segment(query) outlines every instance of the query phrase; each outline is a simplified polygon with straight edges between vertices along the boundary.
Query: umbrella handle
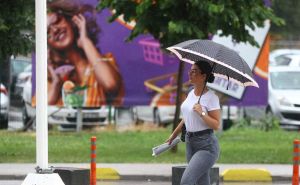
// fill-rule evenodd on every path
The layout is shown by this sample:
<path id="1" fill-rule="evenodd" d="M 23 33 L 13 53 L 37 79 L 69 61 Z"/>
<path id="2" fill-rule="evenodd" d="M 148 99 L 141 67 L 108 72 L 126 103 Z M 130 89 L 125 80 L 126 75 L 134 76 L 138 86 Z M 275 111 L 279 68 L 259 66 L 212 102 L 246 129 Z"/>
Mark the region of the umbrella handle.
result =
<path id="1" fill-rule="evenodd" d="M 200 100 L 202 96 L 207 83 L 207 79 L 209 78 L 206 77 L 205 83 L 199 98 L 197 102 L 199 104 L 200 104 Z"/>
<path id="2" fill-rule="evenodd" d="M 205 83 L 199 98 L 197 102 L 199 105 L 200 103 L 200 99 L 203 94 L 205 88 L 207 84 L 207 82 L 209 78 L 209 76 L 206 76 Z M 213 74 L 213 73 L 215 69 L 216 63 L 213 63 L 212 67 L 212 71 L 211 71 L 210 75 Z M 228 78 L 228 82 L 229 81 L 229 77 L 227 74 Z"/>
<path id="3" fill-rule="evenodd" d="M 229 88 L 229 75 L 227 73 L 228 84 L 227 85 L 227 89 L 226 90 L 230 89 Z"/>

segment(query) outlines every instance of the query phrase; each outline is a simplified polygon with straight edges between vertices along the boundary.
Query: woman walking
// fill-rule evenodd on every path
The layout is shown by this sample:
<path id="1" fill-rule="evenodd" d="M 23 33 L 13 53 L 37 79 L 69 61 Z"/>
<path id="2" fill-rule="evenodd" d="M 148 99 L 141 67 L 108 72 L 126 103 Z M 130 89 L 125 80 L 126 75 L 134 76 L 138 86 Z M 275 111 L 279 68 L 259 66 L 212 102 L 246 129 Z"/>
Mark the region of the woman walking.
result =
<path id="1" fill-rule="evenodd" d="M 220 108 L 219 99 L 217 95 L 206 87 L 206 82 L 210 83 L 214 81 L 214 76 L 210 64 L 204 61 L 198 61 L 193 64 L 189 73 L 189 81 L 194 87 L 194 89 L 190 91 L 187 97 L 181 106 L 181 109 L 183 118 L 169 138 L 167 142 L 171 143 L 181 131 L 184 124 L 187 132 L 185 137 L 186 145 L 186 157 L 188 165 L 181 179 L 181 185 L 209 185 L 210 183 L 209 172 L 210 168 L 214 165 L 219 156 L 219 146 L 218 141 L 213 131 L 218 129 L 220 125 Z"/>

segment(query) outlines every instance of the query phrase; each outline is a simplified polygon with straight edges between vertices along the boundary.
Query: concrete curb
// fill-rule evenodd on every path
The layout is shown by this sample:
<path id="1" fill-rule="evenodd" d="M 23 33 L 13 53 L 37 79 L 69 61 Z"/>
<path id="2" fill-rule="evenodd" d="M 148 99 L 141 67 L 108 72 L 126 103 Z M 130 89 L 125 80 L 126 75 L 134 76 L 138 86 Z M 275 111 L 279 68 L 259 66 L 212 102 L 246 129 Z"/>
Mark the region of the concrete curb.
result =
<path id="1" fill-rule="evenodd" d="M 292 177 L 286 176 L 272 176 L 272 182 L 292 182 Z"/>
<path id="2" fill-rule="evenodd" d="M 222 176 L 224 181 L 236 181 L 241 182 L 245 181 L 245 182 L 249 181 L 270 182 L 272 181 L 271 173 L 268 170 L 264 169 L 227 169 L 220 175 Z"/>
<path id="3" fill-rule="evenodd" d="M 119 174 L 115 169 L 109 168 L 96 168 L 96 179 L 99 180 L 118 180 L 120 179 L 120 175 Z"/>
<path id="4" fill-rule="evenodd" d="M 172 181 L 172 177 L 171 176 L 167 176 L 151 175 L 125 175 L 121 176 L 120 180 L 138 181 L 146 181 L 144 180 L 149 181 Z"/>

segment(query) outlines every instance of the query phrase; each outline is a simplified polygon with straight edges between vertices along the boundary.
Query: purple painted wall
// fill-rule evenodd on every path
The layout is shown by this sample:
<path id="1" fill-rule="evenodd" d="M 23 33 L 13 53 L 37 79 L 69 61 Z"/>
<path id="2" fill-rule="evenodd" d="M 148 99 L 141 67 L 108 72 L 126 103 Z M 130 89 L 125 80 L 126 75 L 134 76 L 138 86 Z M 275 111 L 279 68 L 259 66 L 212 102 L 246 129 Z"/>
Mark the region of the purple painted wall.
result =
<path id="1" fill-rule="evenodd" d="M 144 84 L 146 80 L 166 74 L 177 72 L 179 65 L 178 59 L 165 53 L 163 53 L 159 50 L 159 46 L 158 42 L 154 41 L 150 35 L 143 35 L 136 38 L 131 42 L 126 42 L 124 41 L 130 33 L 131 30 L 126 27 L 118 21 L 112 23 L 108 23 L 107 20 L 111 13 L 109 10 L 105 10 L 100 13 L 97 13 L 97 23 L 101 30 L 98 40 L 97 46 L 100 50 L 101 53 L 106 53 L 110 52 L 114 55 L 122 77 L 124 81 L 125 93 L 123 104 L 124 106 L 139 105 L 150 105 L 154 96 L 158 94 L 157 92 L 148 89 Z M 256 76 L 256 80 L 258 81 L 260 88 L 248 87 L 245 92 L 244 96 L 242 100 L 237 100 L 233 98 L 229 99 L 228 103 L 236 105 L 258 105 L 265 104 L 267 100 L 267 81 Z M 98 0 L 80 0 L 83 2 L 96 6 Z M 35 69 L 35 57 L 33 53 L 33 69 Z M 185 73 L 184 78 L 186 81 L 187 77 L 187 73 Z M 35 74 L 33 74 L 33 82 L 35 82 Z M 191 65 L 185 65 L 187 70 Z M 33 89 L 35 89 L 35 83 L 33 83 Z M 169 103 L 175 103 L 171 99 Z M 263 95 L 258 97 L 257 94 Z M 162 86 L 167 84 L 159 84 Z"/>

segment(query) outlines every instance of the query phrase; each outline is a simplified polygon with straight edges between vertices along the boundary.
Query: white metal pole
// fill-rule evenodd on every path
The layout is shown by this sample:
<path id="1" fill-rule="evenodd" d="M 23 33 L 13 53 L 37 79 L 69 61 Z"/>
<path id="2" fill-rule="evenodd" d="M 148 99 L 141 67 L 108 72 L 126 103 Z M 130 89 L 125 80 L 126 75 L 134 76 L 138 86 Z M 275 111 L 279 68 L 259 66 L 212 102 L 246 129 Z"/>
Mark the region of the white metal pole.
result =
<path id="1" fill-rule="evenodd" d="M 46 0 L 35 0 L 36 28 L 36 158 L 37 166 L 42 169 L 48 169 L 48 119 L 47 115 L 48 113 L 47 108 L 48 110 L 47 79 L 47 21 Z"/>
<path id="2" fill-rule="evenodd" d="M 48 105 L 47 96 L 47 31 L 46 33 L 47 28 L 46 25 L 47 21 L 46 4 L 46 0 L 35 0 L 36 37 L 36 157 L 37 167 L 39 168 L 38 173 L 29 173 L 21 185 L 64 185 L 64 183 L 58 174 L 59 173 L 52 173 L 52 170 L 48 166 L 48 122 L 47 109 Z"/>

